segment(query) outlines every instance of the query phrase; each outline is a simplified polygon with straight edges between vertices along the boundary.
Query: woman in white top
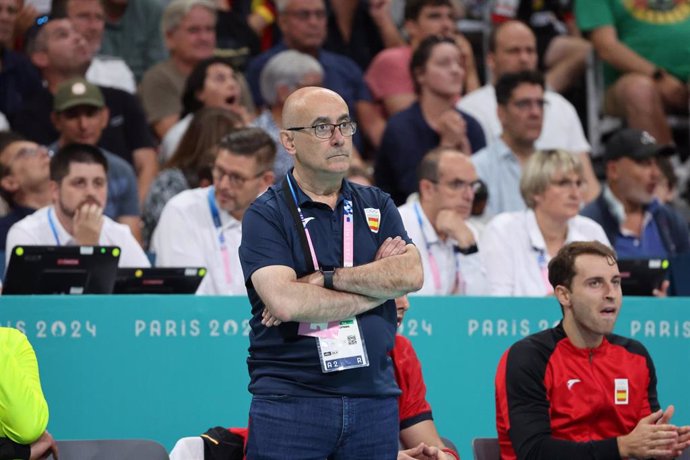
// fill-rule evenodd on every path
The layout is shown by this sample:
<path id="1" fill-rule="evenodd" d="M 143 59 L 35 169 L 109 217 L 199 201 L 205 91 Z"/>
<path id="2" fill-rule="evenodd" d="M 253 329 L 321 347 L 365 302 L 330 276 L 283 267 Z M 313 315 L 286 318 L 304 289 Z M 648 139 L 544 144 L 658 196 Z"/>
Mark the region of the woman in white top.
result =
<path id="1" fill-rule="evenodd" d="M 500 214 L 491 220 L 484 231 L 480 242 L 482 262 L 489 285 L 489 294 L 496 296 L 541 296 L 553 294 L 553 289 L 548 280 L 548 263 L 561 247 L 570 242 L 595 240 L 610 245 L 602 227 L 591 219 L 578 215 L 583 199 L 584 187 L 582 166 L 576 156 L 561 150 L 536 151 L 525 164 L 520 183 L 520 192 L 527 205 L 528 210 Z"/>

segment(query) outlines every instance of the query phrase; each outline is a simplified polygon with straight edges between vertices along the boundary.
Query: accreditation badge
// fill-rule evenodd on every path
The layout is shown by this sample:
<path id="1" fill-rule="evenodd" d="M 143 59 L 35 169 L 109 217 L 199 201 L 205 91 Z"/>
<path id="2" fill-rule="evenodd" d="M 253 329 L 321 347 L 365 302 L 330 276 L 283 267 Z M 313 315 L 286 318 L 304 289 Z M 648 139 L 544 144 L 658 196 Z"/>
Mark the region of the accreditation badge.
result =
<path id="1" fill-rule="evenodd" d="M 363 337 L 356 316 L 339 322 L 333 329 L 332 334 L 320 334 L 316 336 L 318 353 L 323 373 L 327 373 L 369 366 L 369 362 Z"/>

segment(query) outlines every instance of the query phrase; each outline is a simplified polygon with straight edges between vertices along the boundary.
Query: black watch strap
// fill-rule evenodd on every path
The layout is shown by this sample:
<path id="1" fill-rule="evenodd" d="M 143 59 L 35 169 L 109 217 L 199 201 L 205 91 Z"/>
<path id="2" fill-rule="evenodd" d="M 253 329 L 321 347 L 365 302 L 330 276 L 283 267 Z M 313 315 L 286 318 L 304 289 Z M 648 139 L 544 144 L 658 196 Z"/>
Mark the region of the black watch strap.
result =
<path id="1" fill-rule="evenodd" d="M 324 278 L 324 288 L 331 290 L 335 289 L 334 288 L 333 282 L 334 272 L 333 270 L 321 270 L 322 273 Z"/>
<path id="2" fill-rule="evenodd" d="M 476 243 L 466 248 L 460 248 L 459 246 L 455 246 L 454 251 L 460 253 L 464 255 L 468 255 L 473 254 L 478 252 L 478 247 Z"/>

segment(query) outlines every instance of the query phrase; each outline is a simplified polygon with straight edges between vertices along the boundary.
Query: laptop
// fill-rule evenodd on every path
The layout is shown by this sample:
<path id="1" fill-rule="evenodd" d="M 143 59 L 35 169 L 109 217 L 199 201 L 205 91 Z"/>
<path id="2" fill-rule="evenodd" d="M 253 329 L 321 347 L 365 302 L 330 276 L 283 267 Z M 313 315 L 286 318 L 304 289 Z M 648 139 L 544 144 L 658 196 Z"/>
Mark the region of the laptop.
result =
<path id="1" fill-rule="evenodd" d="M 7 270 L 2 291 L 2 295 L 23 294 L 108 294 L 112 293 L 117 273 L 117 269 L 121 248 L 114 246 L 33 246 L 27 245 L 13 247 Z"/>
<path id="2" fill-rule="evenodd" d="M 653 296 L 653 289 L 658 289 L 666 278 L 667 270 L 669 269 L 670 263 L 668 259 L 658 258 L 653 258 L 649 259 L 626 259 L 618 260 L 618 267 L 621 274 L 621 284 L 623 296 Z"/>
<path id="3" fill-rule="evenodd" d="M 114 290 L 114 294 L 194 294 L 197 290 L 207 271 L 205 267 L 159 267 L 157 268 L 122 268 L 118 270 Z"/>

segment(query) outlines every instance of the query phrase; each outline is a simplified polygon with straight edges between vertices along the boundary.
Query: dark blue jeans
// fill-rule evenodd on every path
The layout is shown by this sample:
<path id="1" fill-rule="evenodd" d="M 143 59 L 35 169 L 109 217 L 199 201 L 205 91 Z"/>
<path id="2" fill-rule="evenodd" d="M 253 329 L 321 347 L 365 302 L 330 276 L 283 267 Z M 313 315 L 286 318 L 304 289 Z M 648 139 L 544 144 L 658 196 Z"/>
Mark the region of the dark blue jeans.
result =
<path id="1" fill-rule="evenodd" d="M 249 437 L 247 445 L 247 460 L 279 460 L 346 460 L 356 459 L 369 460 L 397 459 L 399 427 L 397 398 L 301 397 L 283 395 L 273 396 L 258 396 L 254 395 L 250 408 Z"/>

